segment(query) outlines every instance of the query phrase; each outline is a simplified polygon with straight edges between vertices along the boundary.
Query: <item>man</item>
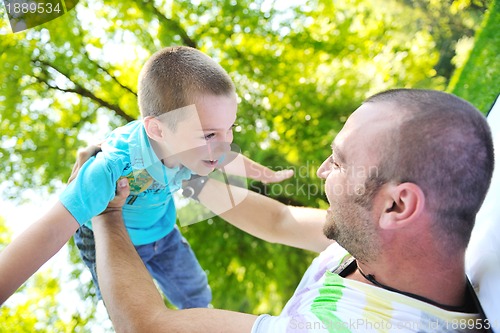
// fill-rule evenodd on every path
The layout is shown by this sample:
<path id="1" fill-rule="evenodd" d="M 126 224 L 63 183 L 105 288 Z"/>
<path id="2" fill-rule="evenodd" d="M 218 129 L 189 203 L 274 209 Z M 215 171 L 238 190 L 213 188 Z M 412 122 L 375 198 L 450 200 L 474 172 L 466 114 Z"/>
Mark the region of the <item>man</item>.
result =
<path id="1" fill-rule="evenodd" d="M 119 184 L 118 196 L 108 209 L 94 221 L 97 256 L 97 270 L 104 300 L 117 332 L 274 332 L 427 331 L 481 331 L 489 325 L 478 314 L 479 308 L 464 271 L 464 255 L 476 215 L 487 192 L 493 169 L 493 147 L 490 130 L 483 116 L 470 104 L 454 96 L 436 91 L 403 89 L 384 92 L 370 98 L 352 114 L 332 144 L 332 153 L 318 170 L 318 176 L 325 180 L 326 195 L 330 203 L 325 223 L 320 223 L 321 215 L 317 210 L 289 207 L 256 194 L 250 194 L 239 206 L 221 215 L 231 223 L 263 239 L 322 252 L 308 270 L 293 296 L 279 316 L 259 316 L 212 309 L 169 310 L 165 306 L 146 270 L 140 268 L 140 261 L 123 227 L 120 208 L 127 194 L 127 184 Z M 199 193 L 200 201 L 216 206 L 215 192 L 223 185 L 211 179 Z M 124 291 L 132 287 L 140 289 L 133 295 Z"/>

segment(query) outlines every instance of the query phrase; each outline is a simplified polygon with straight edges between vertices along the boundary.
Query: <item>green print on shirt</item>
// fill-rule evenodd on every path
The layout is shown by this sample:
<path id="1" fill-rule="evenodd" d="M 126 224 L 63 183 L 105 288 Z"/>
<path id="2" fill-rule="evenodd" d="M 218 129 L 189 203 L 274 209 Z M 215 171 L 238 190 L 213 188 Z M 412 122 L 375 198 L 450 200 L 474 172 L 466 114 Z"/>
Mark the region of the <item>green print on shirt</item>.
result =
<path id="1" fill-rule="evenodd" d="M 343 290 L 345 287 L 343 280 L 339 275 L 326 271 L 325 274 L 325 280 L 323 285 L 319 290 L 319 295 L 314 300 L 311 306 L 311 312 L 321 320 L 322 324 L 321 328 L 331 333 L 349 333 L 351 332 L 343 321 L 336 316 L 337 306 L 343 295 Z"/>
<path id="2" fill-rule="evenodd" d="M 130 190 L 130 195 L 137 195 L 145 191 L 153 183 L 153 179 L 145 169 L 137 170 L 132 172 L 125 177 L 129 180 Z"/>

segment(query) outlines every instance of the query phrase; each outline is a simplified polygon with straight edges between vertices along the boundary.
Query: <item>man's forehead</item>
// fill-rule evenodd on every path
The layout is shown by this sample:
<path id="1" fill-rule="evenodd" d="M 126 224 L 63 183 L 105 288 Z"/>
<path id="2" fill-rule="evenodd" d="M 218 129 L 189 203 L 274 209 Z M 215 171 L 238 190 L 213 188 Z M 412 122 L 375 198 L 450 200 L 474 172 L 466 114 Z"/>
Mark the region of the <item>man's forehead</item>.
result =
<path id="1" fill-rule="evenodd" d="M 386 122 L 387 120 L 395 117 L 399 114 L 397 106 L 393 103 L 387 102 L 370 102 L 363 104 L 354 111 L 350 116 L 346 122 L 346 124 L 354 122 L 363 124 L 368 123 Z"/>
<path id="2" fill-rule="evenodd" d="M 344 125 L 331 144 L 332 152 L 340 157 L 344 157 L 353 149 L 357 150 L 362 149 L 366 153 L 373 150 L 373 143 L 378 142 L 380 137 L 388 134 L 391 129 L 396 126 L 400 118 L 394 105 L 390 103 L 380 102 L 375 103 L 365 103 L 353 112 Z"/>
<path id="3" fill-rule="evenodd" d="M 336 156 L 341 162 L 345 162 L 346 158 L 345 159 L 345 155 L 342 149 L 333 141 L 331 144 L 331 146 L 332 154 Z"/>
<path id="4" fill-rule="evenodd" d="M 360 136 L 382 131 L 386 131 L 395 126 L 401 121 L 401 113 L 399 112 L 394 104 L 385 102 L 379 102 L 375 103 L 371 102 L 362 105 L 351 114 L 344 125 L 339 134 L 346 134 Z"/>

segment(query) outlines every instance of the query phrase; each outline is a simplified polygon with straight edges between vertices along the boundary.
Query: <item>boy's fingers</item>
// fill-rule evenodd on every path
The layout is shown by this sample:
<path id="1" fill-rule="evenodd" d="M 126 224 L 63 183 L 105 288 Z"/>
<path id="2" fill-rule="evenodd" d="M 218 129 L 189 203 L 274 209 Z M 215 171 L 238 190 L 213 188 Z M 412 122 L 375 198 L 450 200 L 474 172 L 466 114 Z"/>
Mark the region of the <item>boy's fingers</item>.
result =
<path id="1" fill-rule="evenodd" d="M 289 178 L 293 176 L 294 174 L 294 170 L 288 169 L 290 170 L 283 170 L 279 171 L 276 173 L 277 177 L 281 180 L 284 180 Z"/>
<path id="2" fill-rule="evenodd" d="M 269 181 L 271 183 L 280 182 L 285 180 L 293 176 L 294 174 L 294 170 L 282 170 L 275 172 L 273 176 Z"/>

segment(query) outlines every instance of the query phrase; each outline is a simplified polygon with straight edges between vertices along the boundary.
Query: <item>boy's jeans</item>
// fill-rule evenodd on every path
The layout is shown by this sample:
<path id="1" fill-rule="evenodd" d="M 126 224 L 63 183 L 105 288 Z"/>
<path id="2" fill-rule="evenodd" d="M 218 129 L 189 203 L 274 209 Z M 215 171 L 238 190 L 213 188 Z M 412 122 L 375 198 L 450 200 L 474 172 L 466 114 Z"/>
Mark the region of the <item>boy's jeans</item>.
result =
<path id="1" fill-rule="evenodd" d="M 206 274 L 199 264 L 191 248 L 176 226 L 173 230 L 163 238 L 153 243 L 139 246 L 134 246 L 150 273 L 157 282 L 165 295 L 171 303 L 180 309 L 199 307 L 207 307 L 211 301 L 211 291 L 208 285 Z M 101 296 L 97 280 L 95 256 L 95 244 L 93 231 L 85 226 L 81 226 L 74 236 L 75 242 L 80 251 L 81 257 L 92 273 L 92 277 L 96 287 L 96 294 L 100 300 Z M 134 288 L 140 288 L 140 286 L 134 286 Z M 135 292 L 132 290 L 123 292 Z"/>

